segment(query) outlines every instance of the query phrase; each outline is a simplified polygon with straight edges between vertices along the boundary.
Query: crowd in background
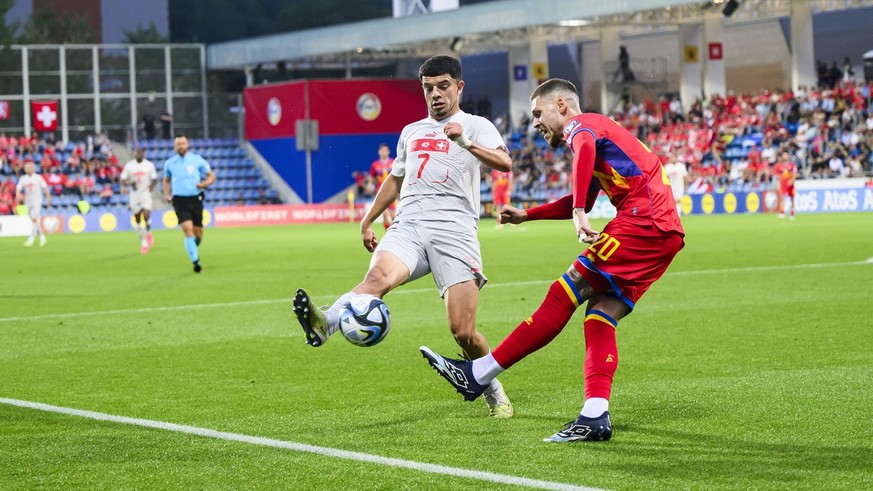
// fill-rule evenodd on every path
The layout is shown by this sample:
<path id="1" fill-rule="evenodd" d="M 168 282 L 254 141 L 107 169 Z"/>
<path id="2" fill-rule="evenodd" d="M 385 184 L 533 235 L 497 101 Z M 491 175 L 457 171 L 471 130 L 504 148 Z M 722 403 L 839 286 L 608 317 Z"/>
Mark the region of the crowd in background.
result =
<path id="1" fill-rule="evenodd" d="M 730 90 L 725 96 L 715 94 L 707 100 L 697 98 L 686 112 L 677 97 L 664 97 L 626 104 L 610 116 L 639 137 L 665 163 L 673 161 L 685 164 L 687 172 L 687 193 L 760 191 L 776 185 L 770 171 L 785 151 L 799 168 L 798 178 L 872 177 L 873 170 L 873 111 L 868 111 L 871 85 L 837 69 L 821 71 L 818 87 L 802 87 L 796 92 L 762 90 L 757 93 L 736 94 Z M 570 192 L 572 157 L 563 149 L 551 150 L 524 116 L 519 128 L 505 133 L 514 164 L 513 195 L 519 199 L 552 199 Z M 489 191 L 489 173 L 483 172 L 483 191 Z M 494 121 L 500 128 L 508 118 L 499 115 Z"/>
<path id="2" fill-rule="evenodd" d="M 664 162 L 681 162 L 687 167 L 687 193 L 759 191 L 774 185 L 770 170 L 786 151 L 799 170 L 798 178 L 873 177 L 873 111 L 869 111 L 870 85 L 855 78 L 848 59 L 842 68 L 817 62 L 818 86 L 802 87 L 796 92 L 777 90 L 738 94 L 730 91 L 725 95 L 714 94 L 707 100 L 697 98 L 686 112 L 678 98 L 666 96 L 634 103 L 627 101 L 611 117 L 638 136 Z M 55 141 L 53 133 L 43 138 L 0 134 L 0 214 L 11 214 L 15 207 L 15 185 L 27 161 L 37 164 L 53 195 L 71 194 L 86 199 L 97 196 L 106 204 L 120 191 L 119 177 L 122 170 L 108 137 L 97 133 L 78 145 Z M 572 181 L 572 158 L 566 148 L 551 149 L 532 126 L 528 115 L 523 116 L 518 127 L 513 129 L 509 118 L 504 114 L 493 118 L 496 127 L 504 133 L 513 161 L 512 195 L 518 199 L 550 200 L 569 193 Z M 490 117 L 491 102 L 484 99 L 465 103 L 465 111 Z M 359 193 L 372 194 L 375 189 L 362 172 L 355 177 Z M 491 172 L 482 172 L 482 191 L 490 191 Z"/>
<path id="3" fill-rule="evenodd" d="M 87 137 L 86 141 L 78 144 L 67 144 L 55 140 L 53 134 L 47 134 L 45 138 L 41 138 L 35 134 L 30 137 L 10 135 L 0 132 L 0 214 L 13 214 L 15 207 L 15 186 L 18 180 L 24 173 L 24 165 L 30 161 L 37 165 L 53 196 L 68 194 L 76 196 L 80 199 L 89 199 L 94 196 L 99 196 L 101 202 L 108 203 L 114 195 L 120 191 L 119 177 L 123 166 L 112 152 L 112 143 L 103 135 L 99 133 Z"/>

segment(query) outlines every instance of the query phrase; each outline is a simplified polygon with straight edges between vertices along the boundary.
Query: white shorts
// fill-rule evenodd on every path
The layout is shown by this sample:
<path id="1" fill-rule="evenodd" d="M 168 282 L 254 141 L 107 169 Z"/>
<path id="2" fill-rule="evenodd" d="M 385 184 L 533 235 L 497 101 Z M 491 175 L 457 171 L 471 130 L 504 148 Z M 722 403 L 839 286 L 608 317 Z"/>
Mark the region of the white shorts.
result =
<path id="1" fill-rule="evenodd" d="M 431 273 L 442 298 L 447 290 L 451 286 L 471 280 L 475 280 L 480 290 L 488 280 L 483 274 L 480 247 L 475 229 L 463 227 L 454 222 L 440 221 L 403 221 L 393 223 L 379 243 L 375 252 L 390 252 L 398 257 L 409 268 L 410 276 L 404 283 L 411 282 Z"/>
<path id="2" fill-rule="evenodd" d="M 132 192 L 129 196 L 129 209 L 135 214 L 139 213 L 144 210 L 151 210 L 153 205 L 153 200 L 151 192 Z"/>
<path id="3" fill-rule="evenodd" d="M 42 203 L 33 204 L 25 203 L 26 208 L 27 206 L 28 215 L 31 219 L 35 220 L 39 218 L 41 214 L 42 207 Z"/>

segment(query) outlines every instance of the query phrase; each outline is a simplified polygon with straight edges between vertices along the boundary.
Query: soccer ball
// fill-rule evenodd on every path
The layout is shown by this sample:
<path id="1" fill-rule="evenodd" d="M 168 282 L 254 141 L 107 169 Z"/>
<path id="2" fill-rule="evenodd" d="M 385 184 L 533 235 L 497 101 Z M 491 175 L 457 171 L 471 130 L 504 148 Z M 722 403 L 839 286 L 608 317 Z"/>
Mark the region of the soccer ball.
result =
<path id="1" fill-rule="evenodd" d="M 390 320 L 388 308 L 382 300 L 372 295 L 363 294 L 356 296 L 344 305 L 340 313 L 339 322 L 340 328 L 345 338 L 354 345 L 365 347 L 374 346 L 383 340 L 390 328 Z"/>

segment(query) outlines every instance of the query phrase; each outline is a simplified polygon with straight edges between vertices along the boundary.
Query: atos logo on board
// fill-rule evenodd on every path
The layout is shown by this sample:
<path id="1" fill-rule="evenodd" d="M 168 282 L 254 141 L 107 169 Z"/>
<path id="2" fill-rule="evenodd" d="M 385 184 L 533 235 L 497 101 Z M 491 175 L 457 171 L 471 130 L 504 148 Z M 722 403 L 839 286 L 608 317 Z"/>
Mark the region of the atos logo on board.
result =
<path id="1" fill-rule="evenodd" d="M 268 121 L 272 126 L 276 126 L 280 123 L 282 116 L 282 110 L 280 102 L 275 96 L 268 101 L 267 108 Z"/>
<path id="2" fill-rule="evenodd" d="M 357 100 L 356 107 L 357 113 L 364 121 L 372 121 L 379 117 L 381 110 L 381 101 L 375 94 L 369 93 L 363 93 Z"/>

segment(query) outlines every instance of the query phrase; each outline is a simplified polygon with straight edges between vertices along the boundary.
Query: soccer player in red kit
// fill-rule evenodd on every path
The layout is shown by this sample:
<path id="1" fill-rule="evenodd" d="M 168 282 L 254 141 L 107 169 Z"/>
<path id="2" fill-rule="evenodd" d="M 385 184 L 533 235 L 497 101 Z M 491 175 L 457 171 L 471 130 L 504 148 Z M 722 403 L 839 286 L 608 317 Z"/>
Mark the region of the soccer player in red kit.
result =
<path id="1" fill-rule="evenodd" d="M 784 206 L 786 197 L 790 200 L 790 219 L 793 220 L 795 216 L 795 194 L 796 196 L 795 182 L 797 174 L 797 167 L 790 159 L 790 154 L 787 152 L 782 152 L 781 159 L 772 169 L 771 174 L 777 176 L 779 180 L 778 218 L 785 218 Z"/>
<path id="2" fill-rule="evenodd" d="M 505 172 L 497 170 L 492 170 L 491 173 L 492 195 L 494 209 L 498 212 L 505 205 L 509 205 L 511 197 L 512 177 L 512 172 Z M 498 223 L 498 228 L 502 228 L 504 223 Z"/>
<path id="3" fill-rule="evenodd" d="M 545 441 L 560 442 L 608 440 L 612 434 L 608 405 L 618 360 L 616 329 L 618 322 L 632 311 L 638 300 L 665 271 L 684 243 L 684 232 L 677 213 L 669 181 L 658 157 L 628 131 L 605 116 L 581 112 L 575 86 L 567 80 L 551 79 L 536 88 L 531 97 L 533 123 L 554 149 L 566 141 L 574 153 L 572 194 L 526 211 L 507 206 L 501 210 L 501 221 L 513 223 L 545 219 L 573 219 L 577 238 L 588 246 L 560 278 L 552 284 L 542 305 L 487 356 L 470 361 L 445 358 L 424 346 L 419 349 L 431 365 L 468 401 L 477 398 L 492 379 L 525 357 L 550 343 L 565 327 L 578 307 L 587 301 L 584 328 L 585 345 L 584 378 L 585 403 L 577 418 Z M 587 215 L 600 191 L 605 192 L 618 214 L 601 231 L 593 230 Z"/>
<path id="4" fill-rule="evenodd" d="M 369 171 L 370 175 L 375 181 L 375 192 L 377 193 L 382 184 L 390 174 L 392 170 L 394 160 L 390 156 L 390 149 L 388 145 L 383 143 L 379 147 L 378 151 L 379 159 L 372 163 Z M 386 230 L 390 227 L 395 217 L 396 211 L 396 202 L 394 202 L 383 212 L 383 224 Z"/>

